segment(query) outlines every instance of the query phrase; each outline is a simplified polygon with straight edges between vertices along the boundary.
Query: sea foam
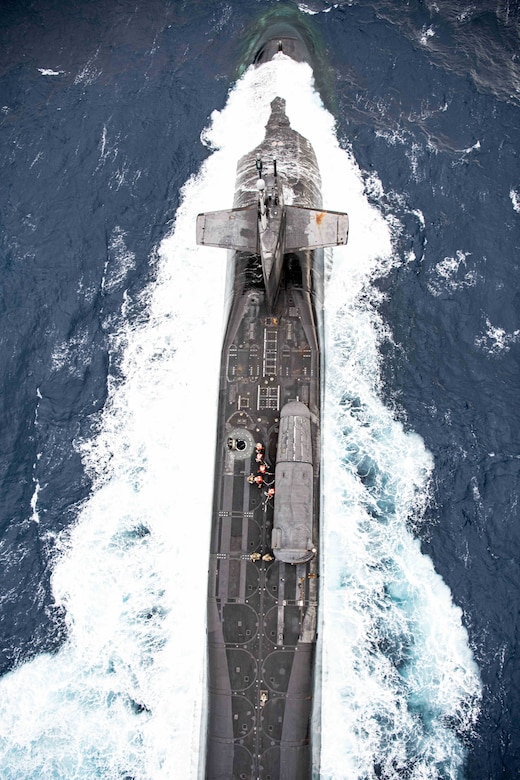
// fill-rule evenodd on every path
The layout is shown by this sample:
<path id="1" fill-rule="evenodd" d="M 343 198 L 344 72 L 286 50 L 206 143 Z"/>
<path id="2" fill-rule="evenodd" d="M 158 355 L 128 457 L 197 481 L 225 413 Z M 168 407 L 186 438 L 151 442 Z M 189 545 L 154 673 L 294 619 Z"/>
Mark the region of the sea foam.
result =
<path id="1" fill-rule="evenodd" d="M 458 608 L 413 534 L 427 502 L 432 460 L 418 435 L 405 431 L 381 401 L 381 340 L 391 338 L 377 312 L 379 297 L 373 282 L 400 261 L 392 253 L 391 227 L 367 198 L 360 172 L 351 154 L 338 146 L 333 119 L 314 90 L 310 68 L 281 57 L 245 74 L 231 91 L 225 109 L 215 113 L 201 140 L 214 151 L 184 187 L 173 230 L 158 248 L 155 279 L 143 294 L 145 317 L 133 322 L 126 304 L 110 348 L 120 372 L 110 379 L 108 397 L 92 439 L 77 443 L 94 487 L 73 528 L 63 537 L 52 580 L 55 601 L 67 611 L 68 639 L 56 654 L 38 656 L 0 680 L 0 757 L 4 778 L 134 778 L 140 780 L 195 778 L 200 774 L 205 700 L 205 608 L 219 364 L 226 266 L 225 253 L 193 245 L 196 213 L 232 206 L 236 160 L 262 140 L 272 98 L 285 96 L 291 125 L 313 143 L 322 173 L 324 207 L 350 212 L 351 232 L 348 246 L 328 254 L 330 277 L 326 291 L 326 378 L 323 461 L 324 478 L 320 640 L 323 652 L 320 775 L 324 780 L 384 778 L 459 778 L 465 757 L 461 738 L 472 726 L 478 709 L 479 679 Z"/>

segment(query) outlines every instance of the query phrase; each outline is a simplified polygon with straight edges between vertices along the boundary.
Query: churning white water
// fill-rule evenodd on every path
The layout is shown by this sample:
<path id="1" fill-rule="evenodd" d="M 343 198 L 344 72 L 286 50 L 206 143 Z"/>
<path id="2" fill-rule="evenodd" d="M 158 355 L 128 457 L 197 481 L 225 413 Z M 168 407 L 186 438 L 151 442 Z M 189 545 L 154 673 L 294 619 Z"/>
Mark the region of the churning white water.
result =
<path id="1" fill-rule="evenodd" d="M 112 351 L 122 366 L 123 379 L 113 380 L 94 440 L 78 443 L 94 487 L 71 532 L 64 538 L 52 579 L 55 602 L 65 607 L 70 636 L 57 654 L 37 657 L 0 680 L 0 765 L 5 779 L 132 778 L 136 780 L 194 780 L 198 775 L 204 698 L 205 610 L 217 396 L 226 264 L 225 252 L 194 246 L 196 213 L 232 206 L 236 160 L 262 140 L 273 97 L 284 96 L 292 126 L 312 142 L 322 172 L 324 207 L 350 212 L 351 232 L 348 247 L 335 251 L 326 292 L 326 396 L 323 457 L 324 485 L 321 638 L 323 653 L 320 777 L 329 780 L 364 778 L 459 778 L 464 755 L 460 737 L 471 728 L 477 713 L 480 684 L 459 609 L 410 530 L 420 522 L 433 463 L 419 436 L 405 432 L 380 399 L 380 343 L 387 335 L 376 309 L 378 294 L 371 282 L 400 260 L 392 255 L 391 226 L 368 201 L 359 169 L 351 155 L 339 147 L 332 118 L 314 90 L 310 68 L 279 55 L 277 60 L 247 72 L 232 90 L 225 108 L 215 114 L 202 139 L 213 151 L 197 175 L 186 183 L 172 234 L 159 247 L 156 279 L 145 292 L 148 317 L 136 323 L 122 311 L 120 328 L 113 338 Z"/>

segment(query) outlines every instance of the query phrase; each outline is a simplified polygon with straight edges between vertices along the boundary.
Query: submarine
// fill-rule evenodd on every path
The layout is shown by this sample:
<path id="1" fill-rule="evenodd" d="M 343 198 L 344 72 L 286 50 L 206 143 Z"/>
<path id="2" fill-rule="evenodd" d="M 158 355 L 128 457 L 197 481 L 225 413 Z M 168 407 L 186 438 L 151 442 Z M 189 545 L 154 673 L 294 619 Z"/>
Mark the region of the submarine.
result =
<path id="1" fill-rule="evenodd" d="M 229 250 L 225 327 L 220 368 L 216 450 L 207 601 L 207 717 L 203 777 L 210 780 L 310 780 L 320 741 L 312 733 L 318 617 L 320 554 L 320 494 L 324 267 L 323 248 L 347 243 L 349 223 L 347 213 L 322 210 L 321 182 L 315 153 L 309 141 L 291 127 L 282 97 L 273 99 L 263 142 L 238 161 L 233 208 L 197 215 L 197 243 Z M 311 53 L 302 34 L 289 24 L 272 24 L 257 46 L 253 62 L 257 67 L 279 56 L 311 63 Z"/>

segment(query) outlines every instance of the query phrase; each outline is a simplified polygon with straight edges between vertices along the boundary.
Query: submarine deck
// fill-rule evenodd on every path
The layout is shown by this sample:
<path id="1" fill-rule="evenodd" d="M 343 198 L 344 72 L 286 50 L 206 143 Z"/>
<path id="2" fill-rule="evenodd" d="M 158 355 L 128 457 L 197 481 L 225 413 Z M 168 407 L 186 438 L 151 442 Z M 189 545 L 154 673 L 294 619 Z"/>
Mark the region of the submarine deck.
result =
<path id="1" fill-rule="evenodd" d="M 320 436 L 320 359 L 315 312 L 310 291 L 290 284 L 286 273 L 274 311 L 268 312 L 262 289 L 252 287 L 236 297 L 232 305 L 222 352 L 213 517 L 208 585 L 208 657 L 209 695 L 206 770 L 206 779 L 275 780 L 311 777 L 311 725 L 318 590 L 318 556 L 292 566 L 274 558 L 271 538 L 276 497 L 275 467 L 281 408 L 287 403 L 298 399 L 309 408 L 313 457 L 312 542 L 318 548 Z"/>

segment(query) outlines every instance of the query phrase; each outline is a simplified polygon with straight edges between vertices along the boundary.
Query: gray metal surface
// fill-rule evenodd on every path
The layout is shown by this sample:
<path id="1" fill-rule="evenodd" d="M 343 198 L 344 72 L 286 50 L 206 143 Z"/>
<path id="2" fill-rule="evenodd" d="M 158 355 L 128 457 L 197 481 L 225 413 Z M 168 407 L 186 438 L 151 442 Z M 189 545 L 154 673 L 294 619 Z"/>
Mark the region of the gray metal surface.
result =
<path id="1" fill-rule="evenodd" d="M 282 407 L 292 408 L 290 400 L 301 397 L 313 411 L 309 436 L 298 436 L 298 452 L 319 451 L 319 416 L 320 374 L 316 322 L 310 293 L 300 287 L 283 285 L 274 312 L 269 312 L 265 299 L 258 291 L 234 298 L 223 349 L 208 599 L 208 663 L 209 701 L 206 767 L 206 778 L 310 779 L 311 775 L 311 719 L 317 602 L 317 558 L 296 566 L 275 559 L 271 544 L 274 514 L 279 491 L 275 471 Z M 312 537 L 318 539 L 319 500 L 319 458 L 315 468 L 307 462 L 313 484 Z M 238 284 L 242 278 L 241 269 L 247 258 L 235 257 Z M 262 485 L 249 481 L 260 474 L 260 465 L 265 467 Z M 277 490 L 273 498 L 267 498 L 271 486 Z M 301 272 L 298 278 L 309 279 L 311 274 Z M 306 255 L 298 260 L 305 265 Z M 256 302 L 250 306 L 250 294 Z"/>
<path id="2" fill-rule="evenodd" d="M 349 222 L 347 214 L 322 210 L 307 209 L 290 206 L 286 206 L 285 252 L 291 251 L 341 245 L 346 244 L 348 239 Z"/>
<path id="3" fill-rule="evenodd" d="M 313 484 L 313 472 L 310 413 L 308 407 L 299 401 L 291 401 L 281 409 L 275 474 L 276 496 L 272 536 L 272 546 L 274 555 L 278 560 L 293 564 L 304 563 L 311 560 L 317 552 L 313 538 L 313 517 L 314 507 Z"/>
<path id="4" fill-rule="evenodd" d="M 249 250 L 256 253 L 258 249 L 257 207 L 255 205 L 243 208 L 203 213 L 197 216 L 196 239 L 198 244 L 242 251 Z"/>

